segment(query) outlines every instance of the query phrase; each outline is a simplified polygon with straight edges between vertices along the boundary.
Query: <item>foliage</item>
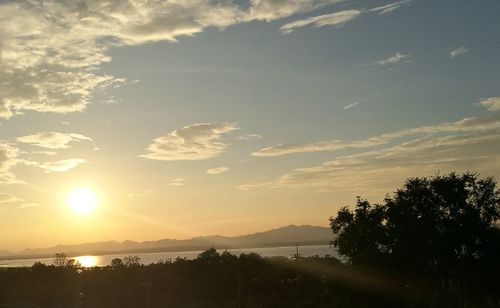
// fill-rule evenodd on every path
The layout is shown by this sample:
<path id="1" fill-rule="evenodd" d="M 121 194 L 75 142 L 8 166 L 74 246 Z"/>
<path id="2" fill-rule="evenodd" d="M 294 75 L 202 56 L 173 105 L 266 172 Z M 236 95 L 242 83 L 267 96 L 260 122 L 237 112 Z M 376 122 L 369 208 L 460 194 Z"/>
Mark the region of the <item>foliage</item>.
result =
<path id="1" fill-rule="evenodd" d="M 127 267 L 134 267 L 139 266 L 141 265 L 141 261 L 140 257 L 136 256 L 125 256 L 123 260 L 123 265 Z"/>
<path id="2" fill-rule="evenodd" d="M 332 242 L 346 263 L 330 257 L 300 258 L 294 261 L 283 257 L 264 258 L 256 254 L 235 255 L 211 249 L 203 252 L 194 260 L 179 258 L 146 265 L 136 256 L 113 259 L 110 266 L 87 268 L 77 267 L 61 254 L 53 265 L 38 263 L 29 268 L 0 268 L 0 305 L 18 302 L 32 302 L 44 307 L 101 307 L 105 308 L 158 307 L 243 307 L 247 308 L 306 307 L 500 307 L 500 271 L 499 266 L 500 232 L 498 227 L 500 196 L 493 179 L 478 179 L 475 174 L 450 175 L 426 179 L 409 179 L 404 186 L 381 204 L 372 204 L 358 197 L 355 209 L 342 208 L 329 222 L 338 237 Z"/>
<path id="3" fill-rule="evenodd" d="M 67 255 L 63 253 L 56 253 L 53 261 L 53 265 L 57 267 L 61 267 L 72 268 L 76 269 L 81 267 L 81 264 L 76 260 L 72 258 L 67 257 Z"/>
<path id="4" fill-rule="evenodd" d="M 53 263 L 55 265 L 53 266 L 62 267 L 66 266 L 68 259 L 66 255 L 67 254 L 61 253 L 56 253 L 55 256 Z"/>
<path id="5" fill-rule="evenodd" d="M 368 201 L 358 198 L 355 209 L 351 210 L 345 207 L 338 211 L 337 216 L 330 218 L 331 229 L 338 235 L 332 244 L 350 265 L 361 267 L 368 267 L 389 273 L 403 285 L 414 288 L 435 287 L 433 296 L 438 297 L 440 293 L 455 293 L 463 303 L 468 301 L 481 302 L 486 305 L 498 303 L 500 268 L 498 262 L 500 258 L 500 230 L 496 224 L 500 217 L 500 193 L 496 188 L 496 183 L 492 178 L 480 179 L 474 174 L 457 175 L 452 173 L 445 176 L 439 176 L 432 178 L 413 178 L 408 180 L 402 189 L 397 190 L 392 197 L 388 196 L 382 204 L 371 205 Z"/>
<path id="6" fill-rule="evenodd" d="M 0 270 L 0 306 L 5 303 L 30 301 L 44 307 L 104 307 L 108 308 L 147 307 L 236 307 L 328 307 L 343 306 L 349 297 L 342 296 L 350 286 L 328 272 L 339 272 L 344 266 L 333 258 L 316 258 L 296 260 L 289 260 L 285 258 L 264 258 L 254 253 L 237 256 L 225 251 L 220 253 L 214 249 L 209 249 L 193 260 L 178 258 L 174 261 L 143 265 L 125 266 L 123 261 L 113 260 L 111 266 L 103 267 L 83 268 L 78 271 L 65 267 L 59 267 L 37 263 L 30 268 L 13 268 Z M 356 302 L 362 306 L 367 300 L 360 297 Z"/>
<path id="7" fill-rule="evenodd" d="M 111 263 L 111 267 L 114 268 L 121 268 L 125 266 L 122 260 L 123 259 L 117 258 L 113 258 L 115 259 L 112 259 Z"/>

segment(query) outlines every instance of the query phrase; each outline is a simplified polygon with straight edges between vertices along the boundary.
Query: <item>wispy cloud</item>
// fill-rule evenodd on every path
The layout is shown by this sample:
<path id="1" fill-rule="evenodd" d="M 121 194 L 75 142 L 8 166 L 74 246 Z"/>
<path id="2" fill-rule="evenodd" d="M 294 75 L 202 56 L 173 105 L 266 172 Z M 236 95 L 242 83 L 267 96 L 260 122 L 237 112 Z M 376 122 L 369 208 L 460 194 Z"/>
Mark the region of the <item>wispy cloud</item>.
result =
<path id="1" fill-rule="evenodd" d="M 219 167 L 215 168 L 209 169 L 205 172 L 208 174 L 212 175 L 216 175 L 224 173 L 228 171 L 230 169 L 227 167 Z"/>
<path id="2" fill-rule="evenodd" d="M 468 48 L 464 47 L 460 47 L 450 51 L 449 56 L 451 57 L 449 58 L 454 58 L 458 56 L 462 55 L 468 52 L 469 51 Z"/>
<path id="3" fill-rule="evenodd" d="M 396 64 L 404 60 L 406 61 L 404 62 L 409 62 L 409 58 L 412 57 L 408 54 L 403 54 L 399 52 L 398 52 L 392 56 L 389 57 L 389 58 L 378 61 L 374 64 L 383 65 L 381 66 Z"/>
<path id="4" fill-rule="evenodd" d="M 13 205 L 20 209 L 29 208 L 39 206 L 39 204 L 38 203 L 30 202 L 26 202 L 24 199 L 20 198 L 8 193 L 0 193 L 0 206 L 5 205 Z"/>
<path id="5" fill-rule="evenodd" d="M 20 152 L 18 148 L 10 144 L 0 141 L 0 184 L 11 184 L 20 182 L 12 172 L 12 168 L 18 164 L 19 160 L 19 156 Z"/>
<path id="6" fill-rule="evenodd" d="M 459 121 L 428 126 L 425 126 L 388 133 L 362 140 L 355 141 L 331 140 L 310 143 L 290 144 L 280 144 L 275 146 L 267 147 L 252 153 L 253 156 L 268 157 L 273 157 L 296 153 L 302 153 L 326 151 L 336 151 L 348 148 L 354 149 L 367 148 L 383 145 L 396 140 L 397 139 L 414 135 L 421 135 L 443 133 L 458 133 L 477 132 L 500 129 L 500 116 L 495 117 L 481 118 L 465 118 Z"/>
<path id="7" fill-rule="evenodd" d="M 360 104 L 358 103 L 360 102 L 356 102 L 343 106 L 344 111 L 345 110 L 350 109 Z"/>
<path id="8" fill-rule="evenodd" d="M 34 151 L 30 152 L 25 152 L 22 154 L 33 155 L 37 155 L 52 156 L 56 156 L 57 154 L 57 152 L 53 151 Z"/>
<path id="9" fill-rule="evenodd" d="M 0 1 L 0 30 L 2 64 L 0 68 L 0 118 L 7 119 L 15 115 L 20 115 L 27 111 L 65 113 L 83 111 L 91 102 L 92 96 L 99 90 L 123 84 L 127 80 L 104 73 L 98 69 L 103 63 L 110 62 L 109 50 L 116 47 L 137 45 L 161 41 L 175 41 L 184 36 L 193 36 L 211 27 L 222 29 L 235 24 L 257 20 L 271 21 L 310 11 L 341 2 L 344 0 L 251 0 L 248 6 L 229 1 L 193 0 L 179 1 L 116 1 L 112 0 L 86 1 L 84 5 L 75 5 L 72 1 L 40 0 Z M 353 9 L 336 12 L 295 21 L 280 27 L 284 34 L 307 25 L 318 27 L 329 26 L 340 26 L 360 15 L 362 11 Z M 382 14 L 394 11 L 410 1 L 401 1 L 370 10 Z M 18 20 L 24 20 L 21 26 Z"/>
<path id="10" fill-rule="evenodd" d="M 402 0 L 404 1 L 400 1 L 385 5 L 373 8 L 368 11 L 371 12 L 375 12 L 380 15 L 388 14 L 389 13 L 393 12 L 398 9 L 405 5 L 409 4 L 413 1 L 411 0 Z"/>
<path id="11" fill-rule="evenodd" d="M 36 207 L 40 206 L 40 204 L 33 202 L 26 202 L 22 203 L 22 204 L 18 206 L 18 208 L 23 209 Z"/>
<path id="12" fill-rule="evenodd" d="M 216 5 L 207 0 L 193 0 L 178 2 L 155 1 L 151 2 L 135 1 L 117 1 L 107 0 L 94 2 L 88 1 L 83 5 L 75 5 L 71 2 L 51 0 L 24 1 L 5 1 L 0 6 L 2 37 L 2 65 L 0 75 L 0 117 L 7 118 L 24 111 L 55 112 L 60 113 L 82 111 L 90 102 L 90 98 L 95 91 L 124 81 L 91 69 L 112 60 L 107 54 L 111 46 L 137 45 L 147 42 L 167 40 L 175 41 L 177 37 L 201 32 L 204 28 L 212 26 L 221 28 L 237 22 L 242 12 L 233 4 Z M 17 22 L 23 20 L 22 26 Z"/>
<path id="13" fill-rule="evenodd" d="M 73 158 L 71 159 L 61 160 L 57 161 L 41 163 L 38 164 L 38 167 L 45 170 L 47 172 L 66 172 L 76 167 L 81 164 L 86 163 L 86 160 L 82 159 L 79 159 Z"/>
<path id="14" fill-rule="evenodd" d="M 167 41 L 173 42 L 184 36 L 193 36 L 210 27 L 222 29 L 235 24 L 257 20 L 271 21 L 298 13 L 308 12 L 341 0 L 250 0 L 249 6 L 239 4 L 232 1 L 192 0 L 178 1 L 144 1 L 122 0 L 83 1 L 83 5 L 78 5 L 71 1 L 47 0 L 0 1 L 0 32 L 2 65 L 0 67 L 0 118 L 7 119 L 15 115 L 20 115 L 27 111 L 64 113 L 82 111 L 91 103 L 92 96 L 99 90 L 123 84 L 125 80 L 102 72 L 95 68 L 100 68 L 103 63 L 110 62 L 109 49 L 118 47 L 138 45 L 150 42 Z"/>
<path id="15" fill-rule="evenodd" d="M 280 28 L 280 31 L 285 34 L 293 32 L 295 29 L 310 25 L 317 27 L 332 26 L 339 27 L 357 17 L 362 13 L 358 10 L 343 10 L 345 11 L 334 12 L 334 13 L 311 17 L 291 22 L 284 25 Z"/>
<path id="16" fill-rule="evenodd" d="M 150 190 L 145 190 L 147 191 L 139 192 L 131 193 L 127 196 L 130 198 L 139 198 L 150 194 L 153 192 Z"/>
<path id="17" fill-rule="evenodd" d="M 202 160 L 212 158 L 217 156 L 225 150 L 227 146 L 222 140 L 222 136 L 238 129 L 238 125 L 234 123 L 223 123 L 219 124 L 209 123 L 198 123 L 175 130 L 164 136 L 154 139 L 147 149 L 147 153 L 140 156 L 148 159 L 168 161 L 185 160 Z"/>
<path id="18" fill-rule="evenodd" d="M 73 142 L 88 141 L 92 141 L 92 139 L 86 136 L 79 134 L 71 133 L 49 132 L 40 132 L 38 133 L 17 138 L 17 141 L 22 143 L 34 145 L 40 147 L 51 149 L 66 149 L 70 147 L 69 144 Z"/>
<path id="19" fill-rule="evenodd" d="M 400 8 L 405 5 L 410 4 L 413 0 L 405 0 L 373 8 L 367 11 L 354 9 L 339 11 L 327 14 L 300 19 L 286 24 L 279 29 L 284 34 L 292 33 L 295 29 L 310 25 L 317 27 L 331 26 L 340 27 L 346 23 L 366 13 L 377 13 L 378 15 L 382 15 L 390 13 Z M 277 3 L 282 1 L 274 1 Z"/>
<path id="20" fill-rule="evenodd" d="M 261 136 L 257 134 L 249 134 L 247 135 L 243 135 L 238 137 L 237 139 L 239 140 L 246 141 L 258 139 L 262 139 L 262 136 Z"/>
<path id="21" fill-rule="evenodd" d="M 500 172 L 500 133 L 498 129 L 489 131 L 468 133 L 458 135 L 422 137 L 381 150 L 339 157 L 317 166 L 295 169 L 273 181 L 257 182 L 240 185 L 239 188 L 245 190 L 263 187 L 280 188 L 313 187 L 321 191 L 336 191 L 347 190 L 356 193 L 363 191 L 364 193 L 375 192 L 382 194 L 396 187 L 406 178 L 413 176 L 430 176 L 439 170 L 443 172 L 477 170 L 487 170 L 491 172 Z"/>
<path id="22" fill-rule="evenodd" d="M 176 178 L 171 181 L 170 185 L 173 186 L 177 187 L 184 186 L 186 181 L 184 178 Z"/>
<path id="23" fill-rule="evenodd" d="M 332 4 L 343 2 L 344 0 L 285 0 L 287 1 L 279 0 L 250 0 L 251 5 L 248 14 L 245 14 L 244 20 L 262 20 L 271 21 L 293 15 L 297 13 L 304 13 Z"/>
<path id="24" fill-rule="evenodd" d="M 0 204 L 10 203 L 14 203 L 21 202 L 24 200 L 19 198 L 18 198 L 10 194 L 6 193 L 0 193 Z"/>
<path id="25" fill-rule="evenodd" d="M 486 108 L 487 108 L 488 111 L 493 112 L 500 111 L 500 97 L 491 97 L 480 101 L 480 105 L 481 105 Z"/>

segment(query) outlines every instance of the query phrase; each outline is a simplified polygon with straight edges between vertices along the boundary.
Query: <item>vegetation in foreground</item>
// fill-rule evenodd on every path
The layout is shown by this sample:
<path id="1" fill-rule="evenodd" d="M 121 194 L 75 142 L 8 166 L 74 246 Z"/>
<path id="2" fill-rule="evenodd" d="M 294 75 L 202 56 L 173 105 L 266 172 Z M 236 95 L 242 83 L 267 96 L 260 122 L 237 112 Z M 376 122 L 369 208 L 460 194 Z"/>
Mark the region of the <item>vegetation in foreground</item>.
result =
<path id="1" fill-rule="evenodd" d="M 364 272 L 377 273 L 395 287 L 392 298 L 401 298 L 406 306 L 459 307 L 500 307 L 500 231 L 498 223 L 500 218 L 500 192 L 496 187 L 496 183 L 493 178 L 478 179 L 477 175 L 468 173 L 461 175 L 452 173 L 445 176 L 438 176 L 430 179 L 424 178 L 409 179 L 402 188 L 386 198 L 382 204 L 372 204 L 358 197 L 354 211 L 346 207 L 338 211 L 337 217 L 330 217 L 331 229 L 339 235 L 333 242 L 339 254 L 344 257 L 351 269 Z"/>
<path id="2" fill-rule="evenodd" d="M 294 307 L 500 307 L 500 231 L 497 224 L 500 217 L 500 194 L 493 179 L 479 179 L 473 174 L 456 175 L 452 174 L 428 179 L 409 179 L 404 186 L 381 204 L 372 205 L 359 197 L 355 209 L 343 208 L 330 221 L 332 229 L 338 236 L 332 243 L 342 257 L 341 261 L 334 258 L 263 258 L 256 254 L 233 255 L 227 252 L 219 253 L 214 249 L 207 250 L 193 260 L 180 259 L 169 260 L 149 265 L 141 265 L 138 257 L 128 257 L 123 260 L 115 259 L 109 267 L 85 269 L 59 255 L 54 264 L 49 266 L 38 263 L 29 268 L 13 268 L 0 271 L 0 303 L 32 302 L 44 307 Z"/>

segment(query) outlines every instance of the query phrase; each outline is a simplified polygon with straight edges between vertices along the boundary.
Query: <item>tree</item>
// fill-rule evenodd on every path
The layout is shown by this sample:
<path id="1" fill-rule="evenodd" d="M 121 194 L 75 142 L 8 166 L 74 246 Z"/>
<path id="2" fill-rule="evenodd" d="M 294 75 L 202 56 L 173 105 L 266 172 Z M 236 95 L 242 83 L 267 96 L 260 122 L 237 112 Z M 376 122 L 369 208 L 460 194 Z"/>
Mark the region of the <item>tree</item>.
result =
<path id="1" fill-rule="evenodd" d="M 215 248 L 211 248 L 204 251 L 198 255 L 197 260 L 207 263 L 218 263 L 220 260 L 220 255 Z"/>
<path id="2" fill-rule="evenodd" d="M 66 254 L 64 253 L 56 253 L 53 261 L 53 265 L 57 267 L 63 267 L 76 269 L 81 267 L 81 264 L 76 260 L 72 258 L 68 258 Z"/>
<path id="3" fill-rule="evenodd" d="M 133 267 L 140 266 L 141 264 L 141 260 L 139 256 L 131 256 L 133 255 L 124 257 L 123 262 L 126 267 Z"/>
<path id="4" fill-rule="evenodd" d="M 345 207 L 339 210 L 336 217 L 330 217 L 331 228 L 338 236 L 332 243 L 347 262 L 354 266 L 360 265 L 384 269 L 403 278 L 405 284 L 414 286 L 431 280 L 442 285 L 446 292 L 453 290 L 469 290 L 470 296 L 482 296 L 486 292 L 493 294 L 498 291 L 500 272 L 500 230 L 497 225 L 500 218 L 500 193 L 493 178 L 478 179 L 476 174 L 467 173 L 462 175 L 452 173 L 445 176 L 438 176 L 431 178 L 410 178 L 402 188 L 386 198 L 382 204 L 371 205 L 368 201 L 358 198 L 354 211 Z"/>
<path id="5" fill-rule="evenodd" d="M 356 208 L 353 212 L 346 207 L 339 210 L 336 218 L 331 217 L 329 222 L 334 233 L 339 235 L 332 243 L 338 250 L 339 255 L 343 256 L 352 264 L 378 264 L 383 261 L 387 243 L 387 233 L 384 226 L 385 214 L 385 208 L 381 205 L 376 205 L 372 206 L 369 202 L 358 197 L 357 199 Z"/>
<path id="6" fill-rule="evenodd" d="M 56 253 L 53 262 L 54 266 L 58 267 L 62 267 L 66 266 L 68 259 L 65 253 Z"/>
<path id="7" fill-rule="evenodd" d="M 122 259 L 118 258 L 113 258 L 111 261 L 111 267 L 116 268 L 122 268 L 124 267 L 124 263 L 123 263 Z"/>

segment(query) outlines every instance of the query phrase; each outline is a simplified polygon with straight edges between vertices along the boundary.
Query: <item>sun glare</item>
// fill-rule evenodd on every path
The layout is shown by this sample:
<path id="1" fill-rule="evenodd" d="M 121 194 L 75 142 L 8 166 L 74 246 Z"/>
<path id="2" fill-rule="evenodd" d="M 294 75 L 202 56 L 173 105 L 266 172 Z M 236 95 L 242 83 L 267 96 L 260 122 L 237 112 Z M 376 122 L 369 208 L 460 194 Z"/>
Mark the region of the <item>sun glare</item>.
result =
<path id="1" fill-rule="evenodd" d="M 89 189 L 85 188 L 79 188 L 81 189 L 76 189 L 70 192 L 67 198 L 67 203 L 74 212 L 78 214 L 87 214 L 93 211 L 98 205 L 98 198 L 95 192 Z"/>
<path id="2" fill-rule="evenodd" d="M 90 267 L 94 267 L 98 265 L 98 258 L 95 256 L 79 256 L 75 258 L 77 262 L 79 262 L 81 266 L 88 268 Z"/>

